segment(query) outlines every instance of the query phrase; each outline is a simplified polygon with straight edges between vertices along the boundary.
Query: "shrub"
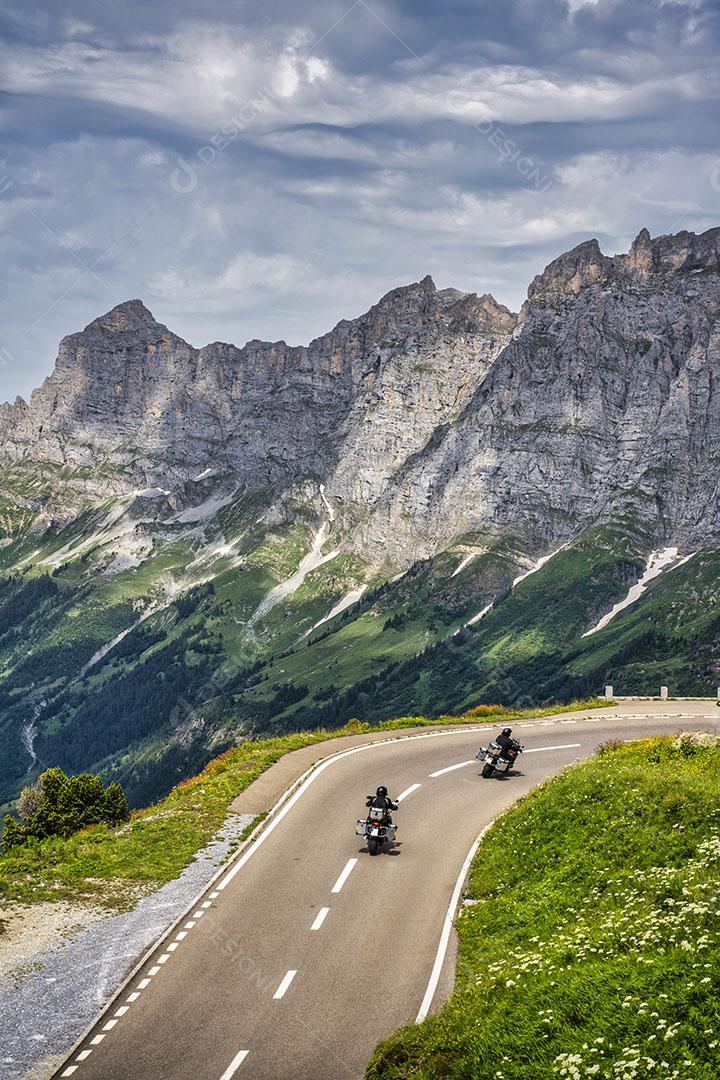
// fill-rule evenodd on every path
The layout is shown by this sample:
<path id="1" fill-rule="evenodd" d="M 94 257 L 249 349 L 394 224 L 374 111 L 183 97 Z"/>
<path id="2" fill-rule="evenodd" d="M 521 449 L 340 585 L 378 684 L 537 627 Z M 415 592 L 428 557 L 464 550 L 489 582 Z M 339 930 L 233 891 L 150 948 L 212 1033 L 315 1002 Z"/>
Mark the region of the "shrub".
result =
<path id="1" fill-rule="evenodd" d="M 129 818 L 128 804 L 121 786 L 113 782 L 105 789 L 101 777 L 88 773 L 68 778 L 60 768 L 54 767 L 43 773 L 36 784 L 22 791 L 19 801 L 19 811 L 23 824 L 8 814 L 5 820 L 3 843 L 6 851 L 33 838 L 41 839 L 52 836 L 68 837 L 86 826 L 103 822 L 114 826 Z"/>

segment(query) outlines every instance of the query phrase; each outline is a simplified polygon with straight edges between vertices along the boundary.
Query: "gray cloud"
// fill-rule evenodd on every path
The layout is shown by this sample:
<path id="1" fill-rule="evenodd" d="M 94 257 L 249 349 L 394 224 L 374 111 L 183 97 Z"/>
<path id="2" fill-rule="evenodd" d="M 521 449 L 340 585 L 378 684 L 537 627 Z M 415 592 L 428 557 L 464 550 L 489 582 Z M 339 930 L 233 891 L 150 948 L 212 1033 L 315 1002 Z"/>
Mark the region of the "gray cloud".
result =
<path id="1" fill-rule="evenodd" d="M 121 0 L 113 7 L 87 3 L 7 5 L 0 20 L 0 83 L 5 117 L 0 155 L 0 217 L 3 251 L 0 399 L 27 392 L 50 370 L 58 340 L 122 299 L 140 295 L 159 317 L 196 344 L 219 338 L 240 342 L 255 336 L 304 341 L 370 306 L 385 290 L 431 272 L 439 285 L 492 292 L 517 307 L 531 278 L 552 256 L 592 234 L 610 251 L 624 248 L 643 224 L 656 233 L 718 224 L 720 149 L 717 128 L 720 10 L 715 2 L 541 0 L 401 2 L 229 4 L 224 0 L 148 5 Z"/>

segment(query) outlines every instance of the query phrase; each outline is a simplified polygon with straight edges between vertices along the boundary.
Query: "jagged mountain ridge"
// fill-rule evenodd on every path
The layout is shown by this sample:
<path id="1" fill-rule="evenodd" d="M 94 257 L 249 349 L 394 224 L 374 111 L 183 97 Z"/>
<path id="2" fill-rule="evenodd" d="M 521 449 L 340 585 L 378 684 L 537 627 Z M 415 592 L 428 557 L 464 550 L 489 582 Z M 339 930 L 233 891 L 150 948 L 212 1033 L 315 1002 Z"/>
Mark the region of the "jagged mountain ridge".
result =
<path id="1" fill-rule="evenodd" d="M 339 323 L 333 331 L 303 348 L 251 340 L 242 350 L 219 342 L 196 350 L 156 321 L 139 300 L 123 304 L 62 341 L 55 370 L 27 405 L 21 400 L 0 412 L 0 449 L 13 460 L 31 455 L 50 462 L 93 468 L 100 459 L 116 468 L 115 489 L 174 485 L 207 468 L 235 474 L 239 484 L 259 488 L 326 474 L 341 457 L 345 442 L 357 452 L 357 425 L 384 429 L 383 447 L 368 446 L 365 456 L 381 450 L 386 472 L 405 451 L 392 445 L 390 418 L 398 402 L 440 422 L 450 422 L 461 409 L 514 327 L 514 316 L 491 299 L 437 291 L 430 278 L 390 293 L 363 317 Z M 405 435 L 415 447 L 413 430 Z M 423 378 L 416 374 L 424 362 Z"/>
<path id="2" fill-rule="evenodd" d="M 657 538 L 693 542 L 715 534 L 718 514 L 718 400 L 716 396 L 719 230 L 652 239 L 643 229 L 627 256 L 605 257 L 594 239 L 556 259 L 533 281 L 519 317 L 492 299 L 436 289 L 431 279 L 392 291 L 364 316 L 340 324 L 305 348 L 253 341 L 241 349 L 218 342 L 197 350 L 156 322 L 139 300 L 125 303 L 62 342 L 55 371 L 30 400 L 0 409 L 0 454 L 12 460 L 29 458 L 90 469 L 105 464 L 102 491 L 175 486 L 208 469 L 234 476 L 240 489 L 286 488 L 305 479 L 323 483 L 352 545 L 396 558 L 429 556 L 466 531 L 518 532 L 531 547 L 549 547 L 599 519 L 630 511 L 643 517 Z"/>

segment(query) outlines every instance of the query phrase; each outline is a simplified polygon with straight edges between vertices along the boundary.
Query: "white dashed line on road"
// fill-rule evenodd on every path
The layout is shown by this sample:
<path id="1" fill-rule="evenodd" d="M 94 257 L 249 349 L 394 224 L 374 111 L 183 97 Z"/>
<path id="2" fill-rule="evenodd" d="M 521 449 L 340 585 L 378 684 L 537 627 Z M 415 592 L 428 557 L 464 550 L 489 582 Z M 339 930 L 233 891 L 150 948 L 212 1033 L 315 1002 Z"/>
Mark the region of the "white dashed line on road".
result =
<path id="1" fill-rule="evenodd" d="M 311 930 L 319 930 L 323 924 L 328 913 L 330 909 L 327 907 L 322 907 L 319 911 L 311 927 Z"/>
<path id="2" fill-rule="evenodd" d="M 564 744 L 537 748 L 525 749 L 524 754 L 531 753 L 574 748 L 578 748 L 583 744 L 576 743 L 574 744 Z"/>
<path id="3" fill-rule="evenodd" d="M 401 802 L 416 790 L 420 788 L 422 784 L 414 783 L 404 790 L 401 794 L 397 796 L 397 802 Z"/>
<path id="4" fill-rule="evenodd" d="M 297 971 L 292 969 L 287 972 L 273 996 L 273 1000 L 279 1000 L 283 998 L 297 973 Z"/>
<path id="5" fill-rule="evenodd" d="M 339 893 L 343 887 L 347 879 L 354 868 L 358 861 L 357 858 L 350 858 L 331 890 L 332 893 Z"/>
<path id="6" fill-rule="evenodd" d="M 238 1068 L 248 1055 L 249 1051 L 245 1050 L 241 1050 L 235 1057 L 226 1071 L 221 1076 L 220 1080 L 230 1080 L 235 1074 Z"/>
<path id="7" fill-rule="evenodd" d="M 431 778 L 435 778 L 455 770 L 469 766 L 475 763 L 476 758 L 458 763 L 439 770 L 433 773 L 429 774 Z"/>

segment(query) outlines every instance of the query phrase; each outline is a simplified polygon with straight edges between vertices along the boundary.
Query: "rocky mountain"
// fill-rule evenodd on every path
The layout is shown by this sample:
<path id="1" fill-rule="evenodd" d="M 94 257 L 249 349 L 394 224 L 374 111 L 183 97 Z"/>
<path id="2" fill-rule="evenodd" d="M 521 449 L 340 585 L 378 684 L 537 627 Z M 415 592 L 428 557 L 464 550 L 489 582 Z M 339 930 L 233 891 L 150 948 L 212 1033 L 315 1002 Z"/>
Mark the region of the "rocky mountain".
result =
<path id="1" fill-rule="evenodd" d="M 717 680 L 716 555 L 720 517 L 720 229 L 653 238 L 643 229 L 628 254 L 608 258 L 593 239 L 554 260 L 533 282 L 517 316 L 487 296 L 437 289 L 430 278 L 392 291 L 367 313 L 303 347 L 252 341 L 242 348 L 217 342 L 197 350 L 157 322 L 138 299 L 123 304 L 62 341 L 54 372 L 31 397 L 0 410 L 0 730 L 0 799 L 11 797 L 28 771 L 57 760 L 71 770 L 92 765 L 124 780 L 136 801 L 151 798 L 222 745 L 243 735 L 415 709 L 437 711 L 495 698 L 540 700 L 598 688 L 606 678 L 638 690 L 675 677 L 678 689 L 710 690 Z M 657 561 L 664 554 L 637 601 L 594 628 Z"/>

